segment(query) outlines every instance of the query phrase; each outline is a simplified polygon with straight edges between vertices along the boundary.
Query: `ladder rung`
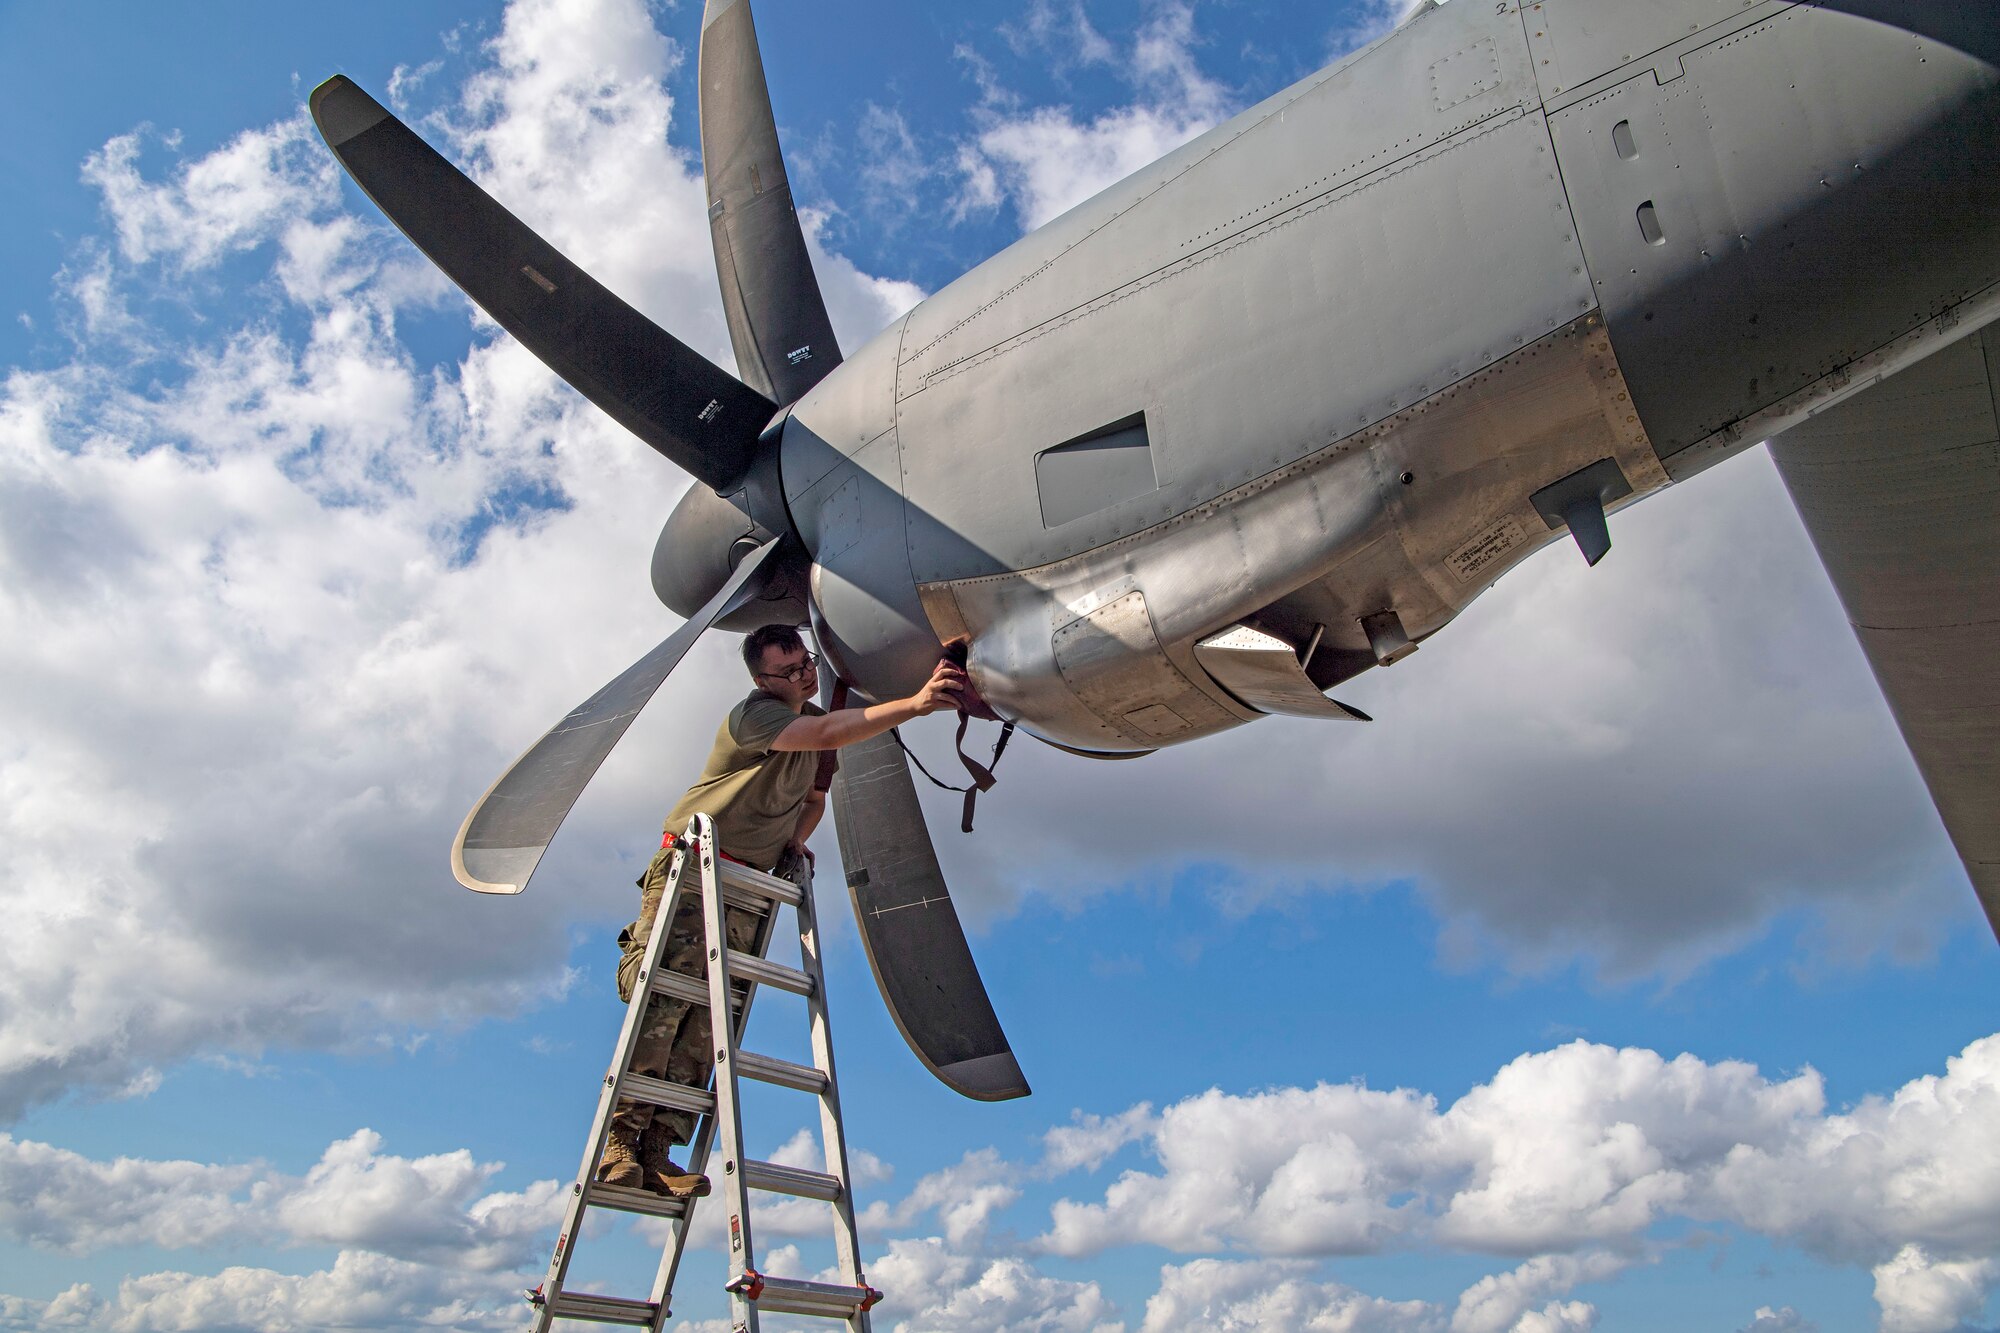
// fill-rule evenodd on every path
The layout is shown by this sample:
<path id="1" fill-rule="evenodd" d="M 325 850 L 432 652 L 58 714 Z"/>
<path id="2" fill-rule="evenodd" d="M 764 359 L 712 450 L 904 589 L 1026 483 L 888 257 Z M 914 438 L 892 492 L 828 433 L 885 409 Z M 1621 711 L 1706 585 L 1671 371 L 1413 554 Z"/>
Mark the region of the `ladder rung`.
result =
<path id="1" fill-rule="evenodd" d="M 815 1067 L 740 1050 L 737 1054 L 737 1071 L 740 1076 L 819 1095 L 827 1089 L 827 1076 Z"/>
<path id="2" fill-rule="evenodd" d="M 809 996 L 813 990 L 812 978 L 804 972 L 732 949 L 728 951 L 728 962 L 731 976 L 768 985 L 802 996 Z"/>
<path id="3" fill-rule="evenodd" d="M 588 1188 L 587 1203 L 592 1206 L 657 1217 L 674 1218 L 683 1216 L 688 1208 L 686 1199 L 639 1188 L 593 1182 Z"/>
<path id="4" fill-rule="evenodd" d="M 841 1286 L 796 1279 L 764 1277 L 762 1290 L 757 1302 L 760 1312 L 850 1319 L 875 1293 L 864 1287 Z"/>
<path id="5" fill-rule="evenodd" d="M 837 1201 L 842 1192 L 842 1185 L 837 1177 L 820 1172 L 749 1159 L 742 1162 L 744 1182 L 750 1188 L 831 1202 Z"/>
<path id="6" fill-rule="evenodd" d="M 725 883 L 722 891 L 725 904 L 760 915 L 770 910 L 771 902 L 759 892 Z"/>
<path id="7" fill-rule="evenodd" d="M 550 1304 L 553 1318 L 647 1327 L 654 1325 L 658 1307 L 654 1302 L 584 1293 L 561 1292 Z"/>
<path id="8" fill-rule="evenodd" d="M 708 991 L 705 979 L 689 976 L 662 967 L 652 978 L 651 988 L 654 992 L 671 996 L 692 1003 L 706 1006 L 708 1002 Z M 731 1002 L 732 1013 L 741 1009 L 742 997 L 739 993 L 732 995 Z"/>
<path id="9" fill-rule="evenodd" d="M 713 1092 L 705 1089 L 698 1089 L 635 1073 L 628 1073 L 621 1086 L 621 1095 L 643 1103 L 706 1115 L 714 1110 L 715 1100 Z"/>
<path id="10" fill-rule="evenodd" d="M 803 900 L 800 890 L 789 881 L 725 859 L 719 859 L 724 887 L 744 890 L 755 898 L 759 907 L 766 901 L 773 901 L 796 907 Z"/>

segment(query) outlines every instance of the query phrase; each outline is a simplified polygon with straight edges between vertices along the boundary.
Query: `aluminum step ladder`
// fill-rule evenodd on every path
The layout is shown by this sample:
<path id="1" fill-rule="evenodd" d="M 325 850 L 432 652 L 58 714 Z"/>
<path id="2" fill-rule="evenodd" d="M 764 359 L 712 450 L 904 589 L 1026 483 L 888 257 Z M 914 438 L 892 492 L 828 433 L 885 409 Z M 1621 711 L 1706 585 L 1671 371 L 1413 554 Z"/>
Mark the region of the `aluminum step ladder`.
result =
<path id="1" fill-rule="evenodd" d="M 528 1295 L 537 1312 L 533 1333 L 546 1333 L 555 1320 L 576 1320 L 664 1331 L 671 1314 L 672 1291 L 698 1200 L 598 1182 L 597 1175 L 613 1114 L 625 1099 L 699 1115 L 689 1152 L 689 1170 L 705 1173 L 719 1131 L 720 1164 L 712 1198 L 728 1215 L 728 1283 L 732 1329 L 757 1333 L 759 1312 L 819 1317 L 845 1322 L 853 1333 L 870 1333 L 869 1311 L 882 1295 L 867 1285 L 861 1269 L 809 869 L 793 881 L 756 871 L 718 855 L 712 821 L 705 814 L 692 821 L 678 844 L 658 911 L 543 1286 Z M 591 1207 L 671 1219 L 671 1230 L 649 1298 L 642 1300 L 572 1291 L 565 1286 L 569 1264 Z M 766 1275 L 756 1267 L 750 1208 L 752 1190 L 821 1200 L 832 1205 L 839 1285 Z M 674 996 L 730 1015 L 730 1022 L 713 1022 L 713 1087 L 691 1087 L 633 1073 L 628 1068 L 648 1002 L 653 994 Z M 811 1093 L 819 1103 L 826 1171 L 819 1172 L 746 1158 L 742 1151 L 741 1080 L 752 1080 Z M 806 1065 L 740 1050 L 752 998 L 758 986 L 770 986 L 806 999 L 813 1064 Z M 700 894 L 708 963 L 706 981 L 659 966 L 674 914 L 685 891 Z M 795 969 L 766 960 L 780 905 L 795 909 L 803 967 Z M 754 954 L 728 948 L 724 903 L 761 914 Z"/>

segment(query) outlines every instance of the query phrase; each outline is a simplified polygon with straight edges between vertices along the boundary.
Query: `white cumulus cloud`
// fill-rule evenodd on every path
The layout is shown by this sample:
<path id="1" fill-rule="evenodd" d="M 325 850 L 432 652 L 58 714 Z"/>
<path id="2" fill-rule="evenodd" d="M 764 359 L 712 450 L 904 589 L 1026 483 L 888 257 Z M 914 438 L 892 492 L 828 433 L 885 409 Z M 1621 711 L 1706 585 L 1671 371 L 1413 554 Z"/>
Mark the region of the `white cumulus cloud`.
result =
<path id="1" fill-rule="evenodd" d="M 1139 1329 L 1373 1329 L 1420 1333 L 1556 1333 L 1597 1327 L 1596 1291 L 1672 1251 L 1687 1223 L 1738 1229 L 1871 1274 L 1886 1333 L 1946 1333 L 1977 1317 L 2000 1283 L 2000 1176 L 1987 1145 L 2000 1083 L 2000 1034 L 1973 1043 L 1938 1074 L 1833 1111 L 1812 1071 L 1772 1080 L 1746 1064 L 1579 1043 L 1517 1058 L 1446 1107 L 1416 1090 L 1375 1091 L 1358 1084 L 1201 1094 L 1163 1108 L 1075 1118 L 1045 1134 L 1040 1163 L 1017 1166 L 989 1148 L 921 1177 L 900 1198 L 871 1205 L 861 1219 L 871 1282 L 890 1294 L 884 1326 L 911 1330 L 1028 1328 L 1098 1333 L 1131 1326 L 1098 1283 L 1044 1268 L 1141 1244 L 1187 1254 L 1162 1268 Z M 482 1328 L 502 1290 L 529 1282 L 566 1197 L 556 1180 L 513 1191 L 492 1188 L 500 1167 L 460 1150 L 404 1158 L 364 1129 L 333 1143 L 302 1176 L 255 1164 L 93 1159 L 45 1144 L 0 1137 L 0 1237 L 78 1256 L 130 1245 L 224 1253 L 233 1245 L 339 1250 L 334 1267 L 300 1275 L 240 1267 L 204 1277 L 175 1271 L 130 1279 L 113 1295 L 78 1288 L 52 1306 L 16 1300 L 0 1309 L 17 1327 L 56 1326 L 57 1304 L 93 1327 L 302 1326 L 361 1274 L 382 1288 L 361 1326 L 394 1327 L 399 1320 Z M 1511 1258 L 1445 1302 L 1361 1290 L 1327 1276 L 1317 1261 L 1329 1256 L 1427 1253 Z M 1021 1185 L 1046 1174 L 1082 1181 L 1128 1140 L 1150 1154 L 1158 1169 L 1125 1171 L 1094 1200 L 1054 1202 L 1044 1235 L 1022 1244 L 1009 1223 L 1035 1211 Z M 823 1245 L 830 1219 L 823 1205 L 759 1207 L 767 1265 L 801 1265 L 807 1238 Z M 1790 1306 L 1758 1310 L 1745 1333 L 1812 1328 Z M 816 1137 L 803 1130 L 776 1147 L 777 1160 L 812 1164 Z M 698 1211 L 694 1245 L 718 1244 L 719 1210 Z M 857 1170 L 880 1184 L 887 1166 L 858 1151 Z"/>
<path id="2" fill-rule="evenodd" d="M 11 741 L 0 759 L 0 907 L 11 924 L 0 957 L 0 1119 L 70 1090 L 128 1091 L 192 1055 L 254 1058 L 267 1046 L 348 1044 L 519 1011 L 565 991 L 561 919 L 629 912 L 629 833 L 658 819 L 657 782 L 614 759 L 527 899 L 479 901 L 451 883 L 444 856 L 463 811 L 512 754 L 672 628 L 646 582 L 652 537 L 687 479 L 588 405 L 468 306 L 370 206 L 346 212 L 335 163 L 301 111 L 200 155 L 182 155 L 176 137 L 136 131 L 110 141 L 85 167 L 112 239 L 83 250 L 64 278 L 82 318 L 69 362 L 0 379 L 0 725 Z M 641 0 L 516 0 L 462 90 L 403 85 L 446 100 L 414 123 L 520 216 L 683 339 L 728 365 L 698 165 L 667 140 L 676 108 L 664 85 L 682 55 Z M 850 347 L 921 294 L 820 250 L 822 285 Z M 443 309 L 470 344 L 456 364 L 424 365 L 398 340 L 399 319 Z M 671 689 L 720 697 L 736 685 L 724 652 L 703 649 Z M 687 769 L 705 739 L 654 727 L 634 734 L 655 761 Z M 103 975 L 145 976 L 142 989 L 97 985 Z"/>
<path id="3" fill-rule="evenodd" d="M 1043 1169 L 1053 1174 L 1063 1174 L 1080 1169 L 1094 1169 L 1125 1145 L 1142 1140 L 1157 1127 L 1150 1103 L 1142 1103 L 1117 1115 L 1108 1117 L 1076 1112 L 1070 1124 L 1053 1127 L 1043 1135 L 1045 1157 Z"/>
<path id="4" fill-rule="evenodd" d="M 1598 1250 L 1580 1255 L 1554 1254 L 1537 1257 L 1508 1272 L 1482 1278 L 1462 1293 L 1450 1323 L 1451 1333 L 1529 1333 L 1595 1326 L 1595 1308 L 1581 1302 L 1550 1300 L 1536 1308 L 1549 1297 L 1565 1294 L 1580 1283 L 1602 1281 L 1615 1276 L 1631 1264 L 1631 1258 Z"/>
<path id="5" fill-rule="evenodd" d="M 519 1297 L 507 1284 L 452 1275 L 377 1254 L 342 1251 L 329 1269 L 294 1275 L 263 1268 L 231 1267 L 210 1275 L 165 1271 L 121 1281 L 115 1295 L 101 1298 L 89 1286 L 74 1287 L 36 1314 L 42 1327 L 84 1327 L 116 1333 L 208 1333 L 212 1330 L 256 1329 L 263 1333 L 313 1333 L 334 1327 L 369 1330 L 437 1329 L 442 1333 L 492 1333 L 520 1326 Z"/>
<path id="6" fill-rule="evenodd" d="M 1212 127 L 1231 110 L 1228 90 L 1201 71 L 1195 52 L 1197 44 L 1192 4 L 1162 4 L 1120 60 L 1080 14 L 1075 16 L 1089 36 L 1076 48 L 1087 62 L 1115 64 L 1137 92 L 1136 100 L 1081 120 L 1067 107 L 1021 108 L 991 88 L 977 133 L 959 147 L 957 166 L 965 181 L 957 206 L 961 212 L 994 208 L 1004 199 L 1011 199 L 1023 231 L 1035 228 Z M 1045 41 L 1059 28 L 1053 8 L 1030 14 L 1038 38 Z"/>
<path id="7" fill-rule="evenodd" d="M 1309 1265 L 1283 1260 L 1234 1261 L 1203 1259 L 1162 1269 L 1159 1289 L 1148 1301 L 1139 1333 L 1193 1333 L 1197 1330 L 1233 1333 L 1442 1333 L 1444 1325 L 1438 1308 L 1424 1301 L 1394 1301 L 1370 1296 L 1340 1284 L 1314 1281 L 1305 1275 Z"/>
<path id="8" fill-rule="evenodd" d="M 1874 1269 L 1876 1299 L 1882 1311 L 1881 1333 L 1953 1333 L 1983 1309 L 1988 1297 L 2000 1280 L 2000 1257 L 1936 1259 L 1921 1246 L 1911 1243 Z"/>
<path id="9" fill-rule="evenodd" d="M 381 1135 L 365 1129 L 331 1144 L 303 1177 L 289 1176 L 262 1164 L 215 1164 L 123 1158 L 101 1161 L 46 1144 L 0 1135 L 0 1234 L 33 1247 L 84 1255 L 115 1246 L 148 1246 L 170 1250 L 199 1250 L 250 1242 L 295 1246 L 328 1245 L 464 1270 L 493 1273 L 531 1259 L 530 1239 L 554 1225 L 563 1195 L 555 1181 L 542 1181 L 516 1193 L 486 1188 L 501 1164 L 477 1162 L 467 1149 L 414 1158 L 385 1153 Z"/>
<path id="10" fill-rule="evenodd" d="M 266 128 L 243 131 L 221 149 L 180 166 L 165 183 L 145 180 L 138 164 L 147 137 L 137 131 L 115 137 L 85 162 L 82 178 L 100 192 L 124 259 L 136 263 L 158 258 L 183 271 L 211 266 L 230 253 L 248 250 L 277 236 L 296 217 L 323 207 L 335 186 L 336 170 L 304 115 Z"/>
<path id="11" fill-rule="evenodd" d="M 1872 1267 L 1886 1328 L 1941 1331 L 1977 1312 L 2000 1281 L 2000 1161 L 1989 1132 L 2000 1110 L 2000 1034 L 1972 1043 L 1939 1074 L 1916 1078 L 1893 1094 L 1829 1112 L 1817 1073 L 1770 1080 L 1751 1066 L 1578 1042 L 1516 1059 L 1447 1108 L 1412 1090 L 1376 1091 L 1354 1083 L 1233 1095 L 1211 1090 L 1149 1117 L 1144 1143 L 1159 1169 L 1125 1171 L 1094 1200 L 1058 1200 L 1038 1248 L 1073 1258 L 1140 1243 L 1186 1252 L 1223 1251 L 1310 1256 L 1379 1253 L 1420 1245 L 1528 1258 L 1465 1289 L 1449 1322 L 1454 1333 L 1499 1333 L 1517 1327 L 1588 1327 L 1595 1310 L 1565 1298 L 1573 1287 L 1607 1280 L 1650 1253 L 1652 1227 L 1676 1219 L 1737 1226 L 1836 1263 Z"/>
<path id="12" fill-rule="evenodd" d="M 894 1242 L 868 1268 L 870 1282 L 890 1294 L 874 1314 L 877 1321 L 899 1333 L 996 1333 L 1025 1329 L 1036 1333 L 1097 1333 L 1123 1327 L 1116 1320 L 1116 1309 L 1095 1283 L 1057 1279 L 1040 1273 L 1021 1257 L 976 1258 L 955 1252 L 938 1237 Z"/>
<path id="13" fill-rule="evenodd" d="M 893 1204 L 877 1202 L 865 1210 L 860 1223 L 867 1229 L 907 1229 L 919 1218 L 930 1214 L 943 1229 L 947 1240 L 955 1247 L 964 1247 L 981 1240 L 992 1217 L 1021 1198 L 1021 1190 L 1012 1182 L 1016 1170 L 991 1148 L 968 1152 L 960 1162 L 922 1176 L 902 1199 Z"/>
<path id="14" fill-rule="evenodd" d="M 1540 1309 L 1524 1313 L 1512 1327 L 1511 1333 L 1587 1333 L 1598 1326 L 1598 1313 L 1594 1307 L 1585 1302 L 1569 1301 L 1565 1302 L 1552 1302 Z"/>

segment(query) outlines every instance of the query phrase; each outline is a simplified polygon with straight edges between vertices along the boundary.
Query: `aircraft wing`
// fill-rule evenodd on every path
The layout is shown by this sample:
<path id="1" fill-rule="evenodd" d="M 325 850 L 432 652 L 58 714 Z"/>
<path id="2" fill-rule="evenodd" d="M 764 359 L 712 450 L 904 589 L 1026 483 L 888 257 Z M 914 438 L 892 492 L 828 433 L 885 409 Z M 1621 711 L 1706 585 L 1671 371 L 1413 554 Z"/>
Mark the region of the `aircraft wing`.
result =
<path id="1" fill-rule="evenodd" d="M 2000 936 L 2000 395 L 2000 327 L 1975 333 L 1770 441 L 1770 449 L 1991 923 Z"/>

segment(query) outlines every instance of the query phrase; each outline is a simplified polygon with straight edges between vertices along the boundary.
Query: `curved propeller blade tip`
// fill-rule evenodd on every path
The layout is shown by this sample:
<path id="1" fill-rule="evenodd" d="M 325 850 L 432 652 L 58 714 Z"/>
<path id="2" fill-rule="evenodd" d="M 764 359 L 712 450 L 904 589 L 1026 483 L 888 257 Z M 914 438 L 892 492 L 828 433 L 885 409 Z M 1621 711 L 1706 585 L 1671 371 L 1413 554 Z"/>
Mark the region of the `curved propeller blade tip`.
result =
<path id="1" fill-rule="evenodd" d="M 390 117 L 391 113 L 344 75 L 334 75 L 314 89 L 308 101 L 311 113 L 329 147 L 336 149 Z"/>

